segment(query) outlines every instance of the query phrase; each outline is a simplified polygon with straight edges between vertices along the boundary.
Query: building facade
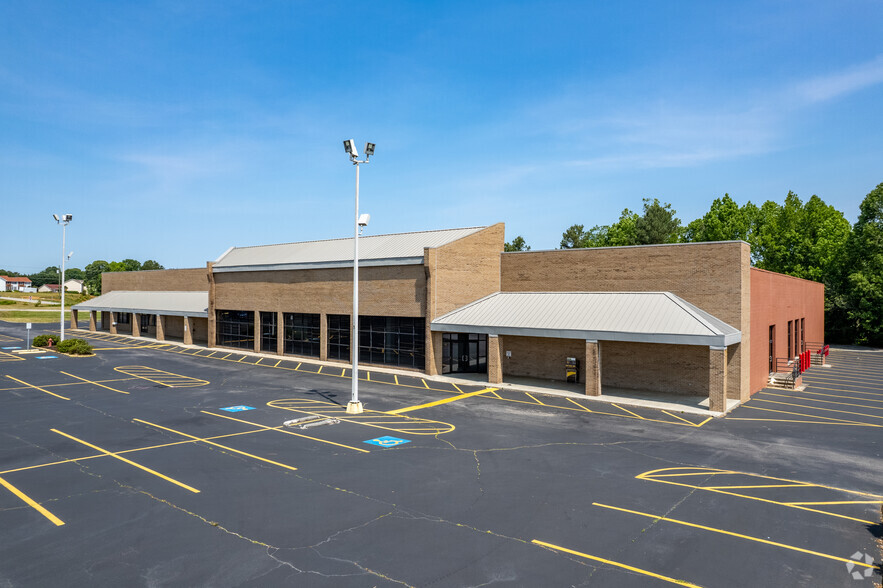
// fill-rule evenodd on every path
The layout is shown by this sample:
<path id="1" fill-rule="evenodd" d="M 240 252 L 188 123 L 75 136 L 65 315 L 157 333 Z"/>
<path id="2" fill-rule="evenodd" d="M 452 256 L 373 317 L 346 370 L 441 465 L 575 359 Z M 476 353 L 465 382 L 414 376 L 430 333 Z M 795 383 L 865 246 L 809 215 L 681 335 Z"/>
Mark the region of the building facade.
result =
<path id="1" fill-rule="evenodd" d="M 79 312 L 90 312 L 90 328 L 226 348 L 347 363 L 357 346 L 360 364 L 419 371 L 428 375 L 484 374 L 492 384 L 520 377 L 555 381 L 576 380 L 590 395 L 610 391 L 707 396 L 710 410 L 723 411 L 765 385 L 782 358 L 786 363 L 809 345 L 822 343 L 824 286 L 750 267 L 750 246 L 741 241 L 503 253 L 504 225 L 360 238 L 359 334 L 352 334 L 352 238 L 231 249 L 204 268 L 103 274 L 103 296 L 74 307 L 74 325 Z"/>

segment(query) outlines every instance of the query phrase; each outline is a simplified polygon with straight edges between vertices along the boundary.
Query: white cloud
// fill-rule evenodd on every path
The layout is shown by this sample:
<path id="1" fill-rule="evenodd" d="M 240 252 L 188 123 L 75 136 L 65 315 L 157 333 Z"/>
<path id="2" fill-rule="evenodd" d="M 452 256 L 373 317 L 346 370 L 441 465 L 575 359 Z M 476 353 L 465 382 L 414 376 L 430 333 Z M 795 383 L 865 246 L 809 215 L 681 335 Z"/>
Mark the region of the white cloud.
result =
<path id="1" fill-rule="evenodd" d="M 826 101 L 859 91 L 863 89 L 883 82 L 883 54 L 870 61 L 849 67 L 841 72 L 813 78 L 797 85 L 797 93 L 809 103 L 813 103 Z"/>

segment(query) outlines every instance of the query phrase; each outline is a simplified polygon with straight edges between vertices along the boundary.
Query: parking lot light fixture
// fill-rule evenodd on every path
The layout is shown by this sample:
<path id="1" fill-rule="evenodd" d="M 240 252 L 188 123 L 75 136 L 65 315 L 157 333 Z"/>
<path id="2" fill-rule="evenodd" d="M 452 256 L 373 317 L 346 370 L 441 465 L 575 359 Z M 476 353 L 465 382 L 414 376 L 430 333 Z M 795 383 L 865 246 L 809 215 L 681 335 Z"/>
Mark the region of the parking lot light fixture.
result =
<path id="1" fill-rule="evenodd" d="M 65 266 L 66 257 L 65 252 L 65 247 L 66 227 L 72 219 L 72 214 L 66 214 L 60 215 L 53 214 L 54 220 L 62 226 L 62 255 L 60 281 L 59 287 L 61 292 L 60 329 L 60 341 L 64 341 L 65 337 L 65 290 L 64 286 Z"/>
<path id="2" fill-rule="evenodd" d="M 352 359 L 352 387 L 351 398 L 345 411 L 349 414 L 362 414 L 363 406 L 358 397 L 358 365 L 359 343 L 359 323 L 358 284 L 359 234 L 363 227 L 367 226 L 370 216 L 366 214 L 360 216 L 359 209 L 359 166 L 363 163 L 368 163 L 370 156 L 374 154 L 375 143 L 366 143 L 364 160 L 360 160 L 354 140 L 350 139 L 344 141 L 345 150 L 356 169 L 354 229 L 353 293 L 353 308 L 350 347 Z"/>

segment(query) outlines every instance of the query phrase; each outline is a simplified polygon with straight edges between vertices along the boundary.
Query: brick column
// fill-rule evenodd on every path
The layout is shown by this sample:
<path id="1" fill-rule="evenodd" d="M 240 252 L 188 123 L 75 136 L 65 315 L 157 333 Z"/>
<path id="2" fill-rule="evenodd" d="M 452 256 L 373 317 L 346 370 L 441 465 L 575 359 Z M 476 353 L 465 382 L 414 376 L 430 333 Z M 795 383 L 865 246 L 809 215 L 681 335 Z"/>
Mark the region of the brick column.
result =
<path id="1" fill-rule="evenodd" d="M 487 351 L 488 357 L 488 382 L 492 384 L 498 384 L 503 382 L 503 356 L 500 341 L 498 335 L 488 335 L 488 347 Z"/>
<path id="2" fill-rule="evenodd" d="M 277 342 L 277 355 L 284 355 L 284 313 L 281 311 L 277 311 L 277 326 L 276 330 Z M 327 347 L 323 345 L 322 349 L 325 349 L 325 358 L 327 358 Z M 319 359 L 322 359 L 321 354 Z M 320 355 L 322 352 L 320 349 Z"/>
<path id="3" fill-rule="evenodd" d="M 118 313 L 111 311 L 108 312 L 110 320 L 109 329 L 110 334 L 117 334 L 117 323 L 116 321 Z"/>
<path id="4" fill-rule="evenodd" d="M 600 345 L 597 340 L 586 340 L 586 346 L 584 370 L 585 384 L 585 393 L 589 396 L 598 396 L 602 394 L 601 387 L 601 364 Z"/>
<path id="5" fill-rule="evenodd" d="M 192 332 L 193 328 L 193 323 L 191 318 L 186 315 L 183 319 L 183 343 L 189 345 L 193 345 L 193 336 Z"/>
<path id="6" fill-rule="evenodd" d="M 156 314 L 156 331 L 155 336 L 157 341 L 165 341 L 165 315 Z"/>
<path id="7" fill-rule="evenodd" d="M 261 315 L 260 311 L 256 310 L 254 312 L 254 336 L 253 349 L 256 353 L 261 351 L 261 340 L 262 336 L 261 321 Z"/>
<path id="8" fill-rule="evenodd" d="M 727 351 L 726 347 L 717 347 L 711 346 L 709 349 L 709 367 L 708 378 L 709 400 L 709 410 L 719 412 L 725 412 L 727 404 Z"/>
<path id="9" fill-rule="evenodd" d="M 213 262 L 207 262 L 208 292 L 207 342 L 206 346 L 210 348 L 217 346 L 217 334 L 215 298 L 215 281 L 213 271 Z M 185 330 L 185 342 L 188 335 L 188 330 Z M 185 318 L 185 328 L 188 326 L 188 322 Z M 192 332 L 189 336 L 192 344 Z"/>
<path id="10" fill-rule="evenodd" d="M 94 333 L 97 329 L 97 312 L 95 311 L 90 311 L 90 317 L 89 330 Z"/>
<path id="11" fill-rule="evenodd" d="M 442 374 L 443 354 L 443 333 L 439 332 L 430 332 L 426 338 L 431 344 L 426 350 L 426 374 L 432 376 Z"/>
<path id="12" fill-rule="evenodd" d="M 326 313 L 320 313 L 320 354 L 319 359 L 325 362 L 328 358 L 328 321 Z"/>
<path id="13" fill-rule="evenodd" d="M 141 337 L 140 326 L 140 321 L 141 313 L 131 313 L 132 330 L 131 334 L 135 337 Z"/>
<path id="14" fill-rule="evenodd" d="M 73 309 L 71 310 L 70 327 L 72 329 L 77 329 L 78 327 L 78 310 Z"/>

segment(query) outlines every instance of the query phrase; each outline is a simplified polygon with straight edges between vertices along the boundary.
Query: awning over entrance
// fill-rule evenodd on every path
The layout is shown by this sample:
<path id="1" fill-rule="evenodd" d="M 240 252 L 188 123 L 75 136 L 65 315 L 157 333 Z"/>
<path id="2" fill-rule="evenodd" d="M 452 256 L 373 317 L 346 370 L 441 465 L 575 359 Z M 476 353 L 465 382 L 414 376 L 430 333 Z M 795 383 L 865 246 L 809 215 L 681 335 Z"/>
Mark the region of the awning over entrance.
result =
<path id="1" fill-rule="evenodd" d="M 113 291 L 73 306 L 72 310 L 85 311 L 106 311 L 164 315 L 171 316 L 208 317 L 208 292 L 202 291 L 187 292 L 173 291 Z"/>
<path id="2" fill-rule="evenodd" d="M 430 330 L 438 332 L 460 332 L 558 338 L 713 346 L 724 347 L 741 341 L 741 331 L 669 292 L 497 292 L 431 321 Z"/>

